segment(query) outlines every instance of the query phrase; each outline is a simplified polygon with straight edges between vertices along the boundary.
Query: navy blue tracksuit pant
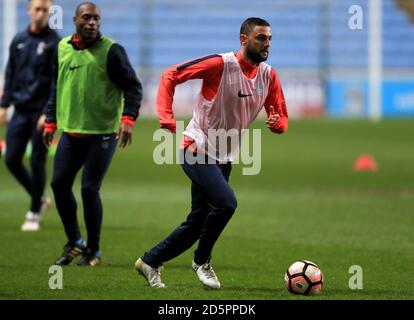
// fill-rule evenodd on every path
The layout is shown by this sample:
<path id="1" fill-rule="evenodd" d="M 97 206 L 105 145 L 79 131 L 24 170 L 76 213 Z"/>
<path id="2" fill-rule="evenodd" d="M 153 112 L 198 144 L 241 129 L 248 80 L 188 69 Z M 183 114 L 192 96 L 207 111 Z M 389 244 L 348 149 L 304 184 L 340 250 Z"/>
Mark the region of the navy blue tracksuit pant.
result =
<path id="1" fill-rule="evenodd" d="M 77 216 L 77 203 L 73 193 L 72 188 L 76 175 L 83 165 L 84 166 L 81 184 L 81 190 L 83 205 L 84 217 L 88 236 L 87 245 L 93 252 L 99 251 L 99 247 L 100 233 L 103 213 L 102 204 L 99 192 L 104 177 L 113 157 L 117 144 L 116 134 L 104 135 L 95 135 L 88 137 L 73 137 L 63 132 L 56 153 L 54 161 L 54 171 L 51 185 L 54 193 L 56 205 L 64 227 L 68 240 L 72 245 L 82 238 L 79 228 Z"/>
<path id="2" fill-rule="evenodd" d="M 143 261 L 153 267 L 159 267 L 163 263 L 179 255 L 188 249 L 198 240 L 198 246 L 194 254 L 194 261 L 198 264 L 203 264 L 211 259 L 212 250 L 218 238 L 235 211 L 237 206 L 237 201 L 234 193 L 228 182 L 231 171 L 231 163 L 221 164 L 216 163 L 208 164 L 207 159 L 205 164 L 189 164 L 183 156 L 182 168 L 192 182 L 191 188 L 192 204 L 191 211 L 186 220 L 179 226 L 168 236 L 148 252 L 142 257 Z"/>
<path id="3" fill-rule="evenodd" d="M 31 197 L 31 203 L 30 210 L 34 213 L 40 213 L 42 197 L 44 192 L 46 180 L 46 168 L 47 148 L 43 145 L 42 138 L 42 132 L 37 131 L 36 127 L 38 120 L 42 113 L 40 111 L 36 112 L 31 111 L 25 112 L 15 110 L 15 111 L 8 125 L 6 137 L 7 150 L 5 159 L 7 167 L 23 187 L 24 187 Z M 27 145 L 30 140 L 32 144 L 32 152 L 30 160 L 31 173 L 27 170 L 23 164 L 23 159 Z"/>

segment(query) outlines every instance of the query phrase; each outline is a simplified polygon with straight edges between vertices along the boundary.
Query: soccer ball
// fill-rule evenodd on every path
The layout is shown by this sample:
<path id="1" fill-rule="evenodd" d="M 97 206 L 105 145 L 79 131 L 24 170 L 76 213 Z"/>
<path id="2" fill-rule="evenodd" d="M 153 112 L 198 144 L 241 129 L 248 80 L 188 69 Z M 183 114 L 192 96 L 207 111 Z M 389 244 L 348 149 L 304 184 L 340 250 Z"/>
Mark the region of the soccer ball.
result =
<path id="1" fill-rule="evenodd" d="M 322 272 L 316 264 L 310 261 L 305 260 L 301 260 L 292 264 L 288 269 L 285 275 L 285 280 L 286 286 L 288 291 L 294 294 L 303 295 L 316 295 L 322 292 L 323 284 L 324 281 Z"/>

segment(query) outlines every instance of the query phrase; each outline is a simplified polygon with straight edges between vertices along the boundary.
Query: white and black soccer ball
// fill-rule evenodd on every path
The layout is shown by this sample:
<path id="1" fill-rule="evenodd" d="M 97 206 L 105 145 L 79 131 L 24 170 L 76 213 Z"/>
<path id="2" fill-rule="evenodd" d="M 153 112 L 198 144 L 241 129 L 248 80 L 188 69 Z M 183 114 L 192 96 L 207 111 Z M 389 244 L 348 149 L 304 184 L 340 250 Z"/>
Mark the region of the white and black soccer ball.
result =
<path id="1" fill-rule="evenodd" d="M 288 291 L 294 294 L 303 295 L 315 295 L 320 294 L 323 288 L 324 278 L 322 272 L 318 266 L 314 263 L 310 261 L 304 260 L 299 260 L 291 265 L 288 269 L 285 275 L 285 280 L 286 286 Z"/>

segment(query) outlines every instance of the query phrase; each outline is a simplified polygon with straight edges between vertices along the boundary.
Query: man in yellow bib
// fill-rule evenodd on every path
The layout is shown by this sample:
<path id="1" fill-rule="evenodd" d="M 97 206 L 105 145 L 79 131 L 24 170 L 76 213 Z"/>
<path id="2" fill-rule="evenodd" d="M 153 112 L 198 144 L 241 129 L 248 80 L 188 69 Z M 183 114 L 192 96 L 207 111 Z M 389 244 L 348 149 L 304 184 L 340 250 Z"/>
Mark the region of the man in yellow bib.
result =
<path id="1" fill-rule="evenodd" d="M 100 34 L 100 10 L 94 3 L 84 2 L 77 7 L 74 22 L 76 26 L 76 34 L 63 39 L 59 44 L 56 60 L 55 88 L 49 101 L 43 142 L 49 147 L 57 128 L 63 131 L 55 156 L 52 186 L 58 211 L 65 229 L 68 241 L 61 256 L 54 264 L 66 265 L 72 262 L 75 257 L 82 255 L 77 265 L 95 266 L 101 262 L 101 254 L 99 244 L 103 212 L 99 191 L 105 174 L 111 162 L 118 140 L 121 148 L 131 143 L 133 126 L 138 114 L 142 97 L 142 87 L 129 61 L 125 50 L 111 39 Z M 77 204 L 72 191 L 72 186 L 76 175 L 83 166 L 82 183 L 82 192 L 83 208 L 88 238 L 85 244 L 80 232 L 77 217 Z"/>

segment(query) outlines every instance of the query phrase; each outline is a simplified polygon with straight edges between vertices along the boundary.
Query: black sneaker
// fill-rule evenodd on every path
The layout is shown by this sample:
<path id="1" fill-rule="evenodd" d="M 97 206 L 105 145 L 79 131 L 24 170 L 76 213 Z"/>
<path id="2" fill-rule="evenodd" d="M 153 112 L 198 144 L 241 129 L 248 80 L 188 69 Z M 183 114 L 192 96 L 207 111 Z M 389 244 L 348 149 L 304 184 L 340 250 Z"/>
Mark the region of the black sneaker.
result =
<path id="1" fill-rule="evenodd" d="M 55 265 L 69 265 L 73 260 L 75 258 L 80 255 L 85 251 L 86 247 L 84 243 L 80 245 L 76 244 L 75 245 L 71 244 L 68 242 L 64 247 L 64 252 L 63 250 L 62 256 L 55 261 Z"/>
<path id="2" fill-rule="evenodd" d="M 101 261 L 100 252 L 92 251 L 92 250 L 88 248 L 82 253 L 82 257 L 76 264 L 79 266 L 97 266 Z"/>

